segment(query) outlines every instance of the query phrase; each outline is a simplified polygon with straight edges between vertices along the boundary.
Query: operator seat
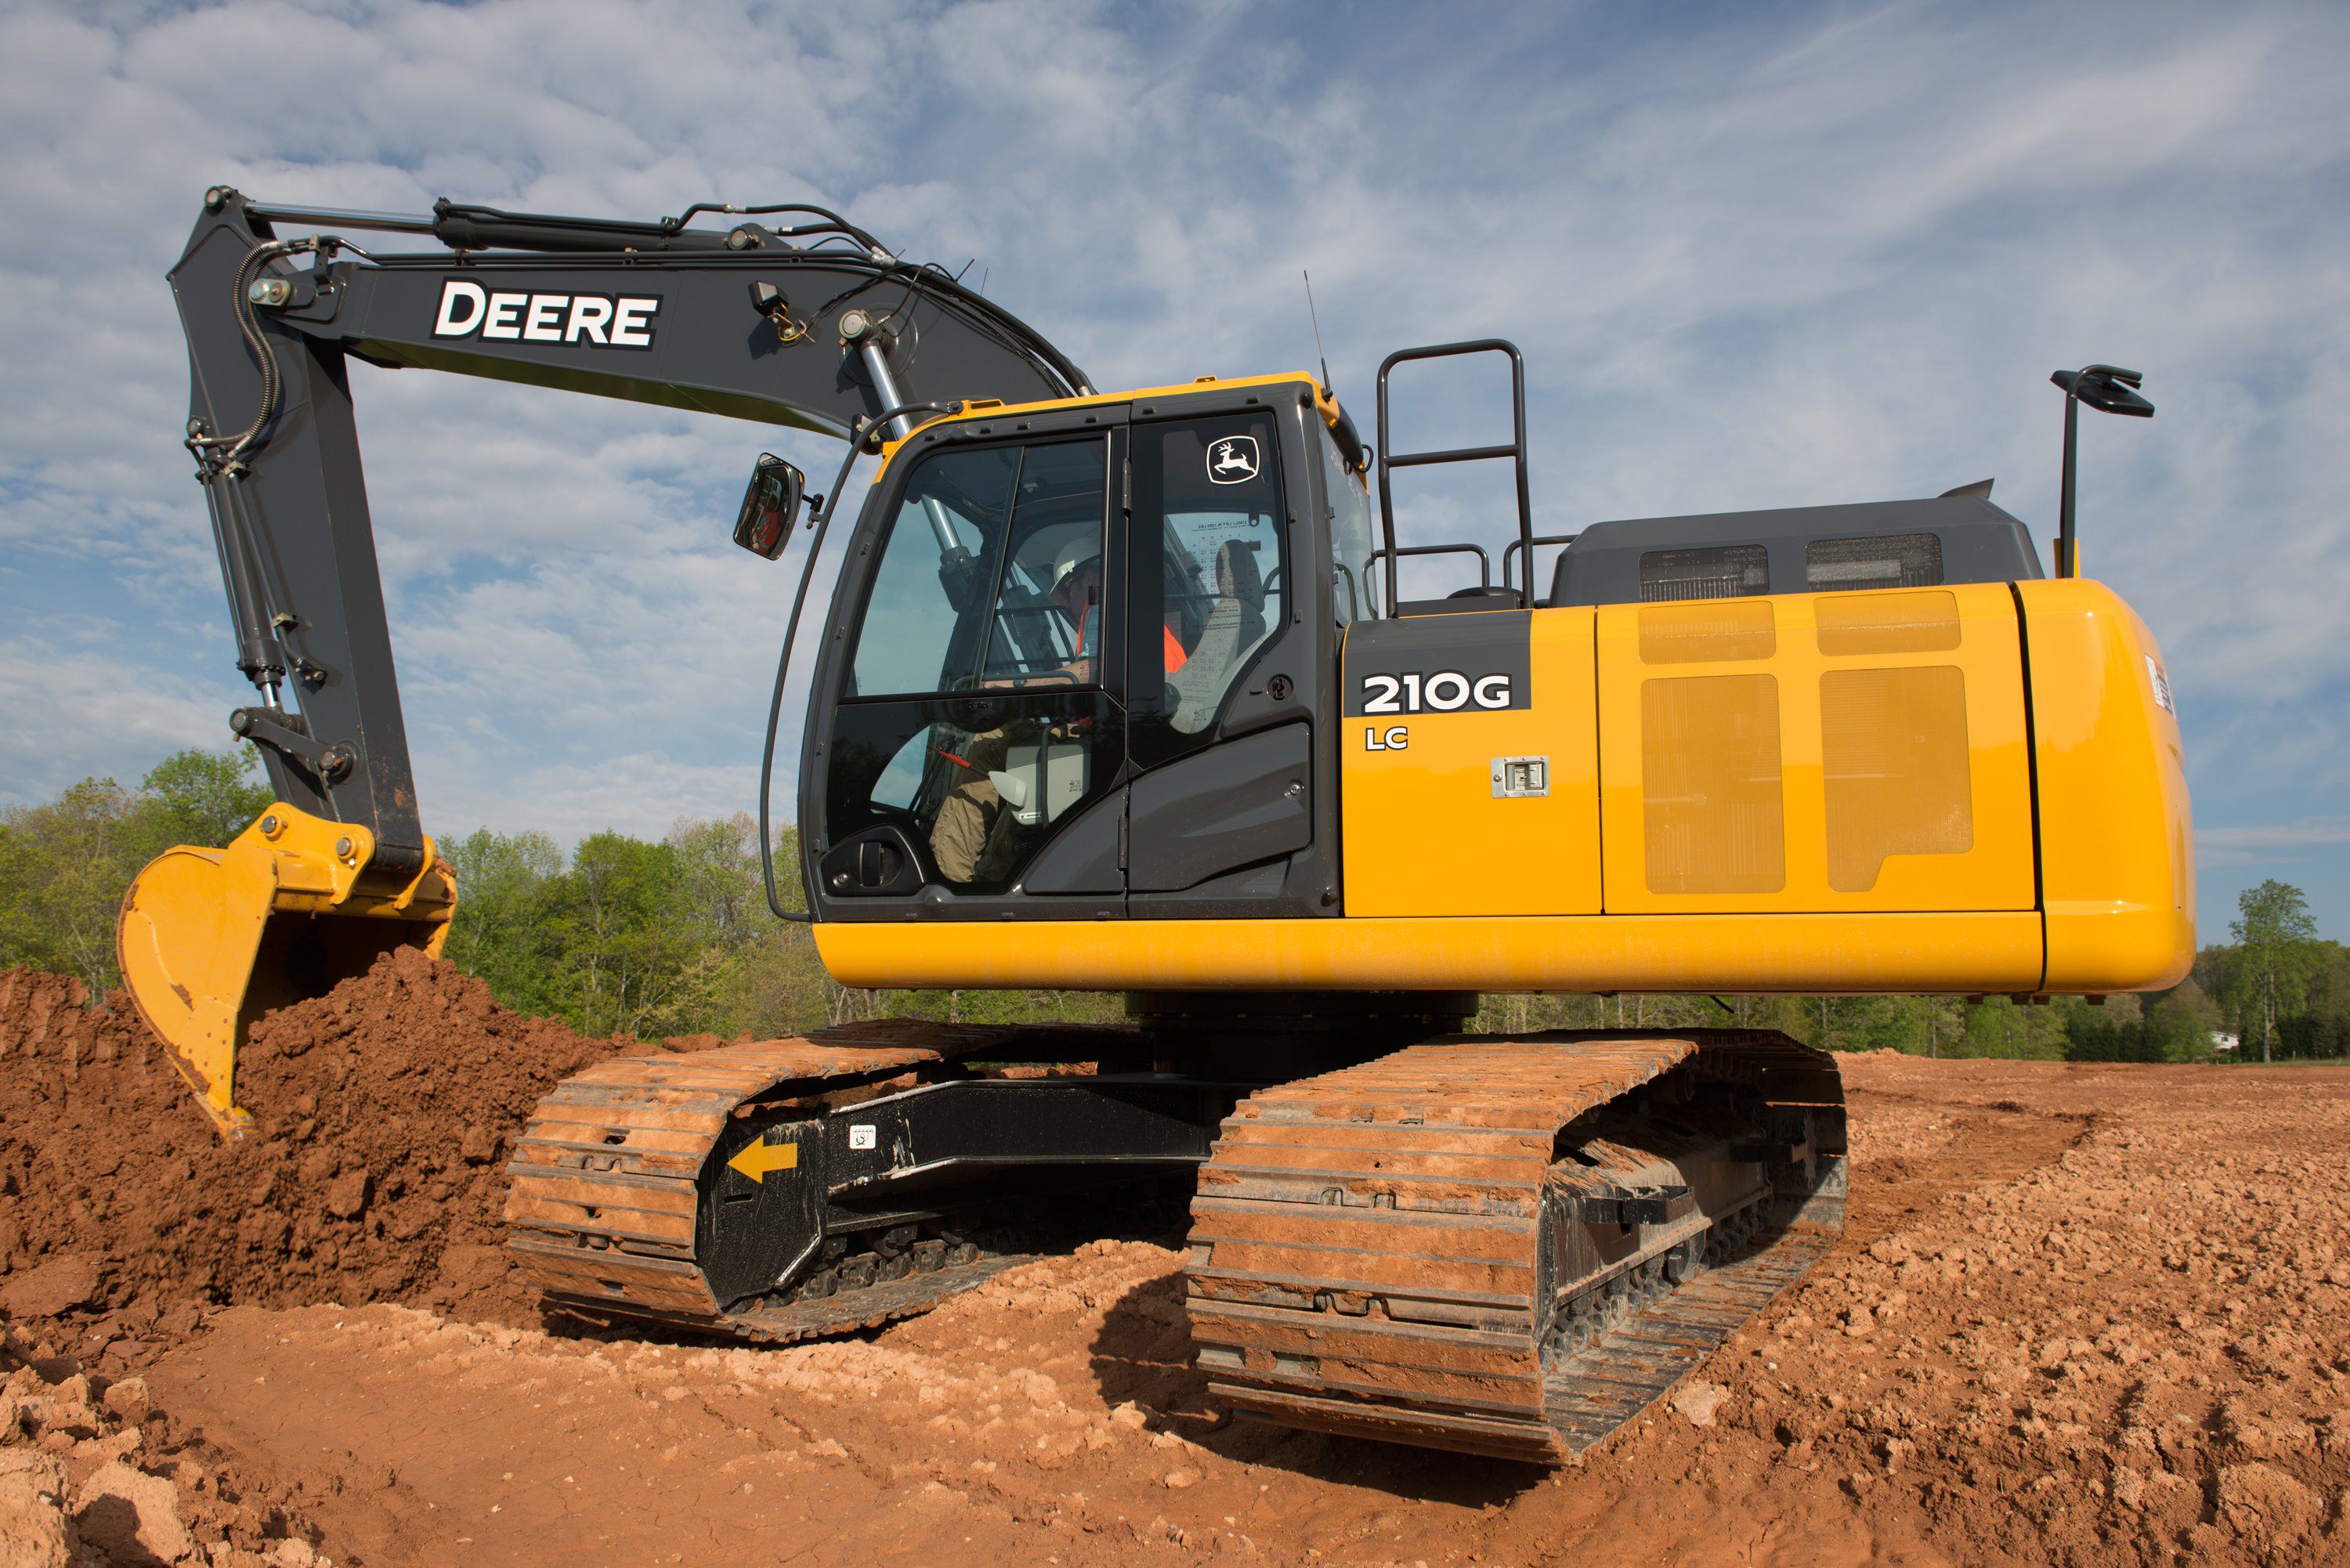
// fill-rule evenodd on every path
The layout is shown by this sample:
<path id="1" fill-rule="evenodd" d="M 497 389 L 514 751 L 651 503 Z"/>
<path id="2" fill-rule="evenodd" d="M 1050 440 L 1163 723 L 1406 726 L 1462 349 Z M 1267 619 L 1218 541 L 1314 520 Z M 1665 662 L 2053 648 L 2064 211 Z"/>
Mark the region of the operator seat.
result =
<path id="1" fill-rule="evenodd" d="M 1209 725 L 1239 667 L 1264 639 L 1267 630 L 1263 612 L 1265 591 L 1254 552 L 1243 541 L 1230 540 L 1219 546 L 1215 559 L 1216 590 L 1199 641 L 1180 669 L 1168 677 L 1167 689 L 1175 700 L 1169 722 L 1179 732 L 1196 733 Z"/>

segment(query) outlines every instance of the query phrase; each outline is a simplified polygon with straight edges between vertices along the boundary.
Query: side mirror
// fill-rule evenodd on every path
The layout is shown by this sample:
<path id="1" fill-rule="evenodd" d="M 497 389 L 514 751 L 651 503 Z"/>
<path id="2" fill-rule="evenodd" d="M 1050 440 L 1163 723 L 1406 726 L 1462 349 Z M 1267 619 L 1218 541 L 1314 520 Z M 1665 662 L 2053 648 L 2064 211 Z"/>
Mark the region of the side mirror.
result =
<path id="1" fill-rule="evenodd" d="M 734 544 L 771 561 L 783 554 L 802 504 L 806 477 L 795 466 L 772 454 L 762 454 L 746 491 L 733 532 Z"/>

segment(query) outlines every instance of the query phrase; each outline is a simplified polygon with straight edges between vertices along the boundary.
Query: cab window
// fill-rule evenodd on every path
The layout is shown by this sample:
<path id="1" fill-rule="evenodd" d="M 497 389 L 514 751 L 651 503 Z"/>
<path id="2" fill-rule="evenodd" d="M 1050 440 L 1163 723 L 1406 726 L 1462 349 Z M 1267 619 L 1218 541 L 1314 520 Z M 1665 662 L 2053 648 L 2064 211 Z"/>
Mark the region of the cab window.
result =
<path id="1" fill-rule="evenodd" d="M 1254 658 L 1281 626 L 1286 602 L 1286 545 L 1274 422 L 1265 414 L 1253 414 L 1135 427 L 1131 440 L 1135 481 L 1129 679 L 1137 721 L 1131 743 L 1138 761 L 1149 765 L 1207 742 L 1215 722 Z"/>
<path id="2" fill-rule="evenodd" d="M 925 459 L 910 478 L 887 536 L 862 620 L 846 698 L 1096 683 L 1102 635 L 1102 562 L 1107 450 L 1101 437 L 1074 441 L 939 453 Z"/>
<path id="3" fill-rule="evenodd" d="M 1379 613 L 1378 596 L 1382 585 L 1370 567 L 1374 549 L 1372 514 L 1364 477 L 1347 466 L 1336 441 L 1325 430 L 1318 440 L 1329 508 L 1335 618 L 1342 627 L 1357 618 L 1375 618 Z"/>
<path id="4" fill-rule="evenodd" d="M 827 835 L 837 844 L 866 829 L 896 826 L 917 849 L 925 882 L 980 895 L 1003 892 L 1070 815 L 1116 784 L 1125 740 L 1120 712 L 1102 685 L 1107 639 L 1120 632 L 1117 601 L 1103 590 L 1108 441 L 1097 437 L 932 453 L 912 470 L 881 540 L 849 668 L 835 711 L 825 775 Z"/>

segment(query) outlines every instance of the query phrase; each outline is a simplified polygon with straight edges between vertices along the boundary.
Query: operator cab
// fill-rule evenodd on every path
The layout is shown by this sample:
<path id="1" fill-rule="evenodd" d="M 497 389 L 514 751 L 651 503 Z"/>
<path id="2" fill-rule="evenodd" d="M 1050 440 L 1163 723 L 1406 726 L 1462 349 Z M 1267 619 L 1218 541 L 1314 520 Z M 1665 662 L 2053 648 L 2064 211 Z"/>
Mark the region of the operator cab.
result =
<path id="1" fill-rule="evenodd" d="M 821 919 L 1107 919 L 1147 909 L 1160 915 L 1311 914 L 1335 912 L 1335 794 L 1315 753 L 1315 707 L 1335 665 L 1336 628 L 1357 612 L 1353 591 L 1334 593 L 1330 533 L 1310 527 L 1323 484 L 1349 480 L 1339 581 L 1358 582 L 1370 545 L 1363 484 L 1335 454 L 1327 405 L 1304 378 L 1269 378 L 1133 396 L 1129 401 L 981 412 L 931 422 L 894 449 L 859 520 L 815 680 L 801 810 L 816 848 L 816 906 Z"/>

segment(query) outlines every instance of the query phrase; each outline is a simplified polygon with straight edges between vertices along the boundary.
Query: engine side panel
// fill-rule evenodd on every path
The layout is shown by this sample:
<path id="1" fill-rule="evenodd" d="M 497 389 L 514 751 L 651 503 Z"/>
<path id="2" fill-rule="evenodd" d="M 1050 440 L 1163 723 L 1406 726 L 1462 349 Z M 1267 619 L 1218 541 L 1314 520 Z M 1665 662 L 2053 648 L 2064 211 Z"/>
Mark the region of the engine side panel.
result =
<path id="1" fill-rule="evenodd" d="M 1354 623 L 1345 643 L 1340 754 L 1346 909 L 1349 916 L 1596 915 L 1601 908 L 1592 610 L 1477 612 Z M 1506 759 L 1539 762 L 1541 780 L 1500 780 Z"/>
<path id="2" fill-rule="evenodd" d="M 1342 755 L 1347 912 L 1351 916 L 2030 910 L 2035 902 L 2023 671 L 2014 598 L 2005 583 L 1889 591 L 1413 617 L 1351 628 L 1346 649 Z"/>
<path id="3" fill-rule="evenodd" d="M 2022 663 L 2013 597 L 2005 583 L 1898 590 L 1603 607 L 1596 614 L 1607 910 L 1611 913 L 2028 910 L 2035 905 Z"/>

